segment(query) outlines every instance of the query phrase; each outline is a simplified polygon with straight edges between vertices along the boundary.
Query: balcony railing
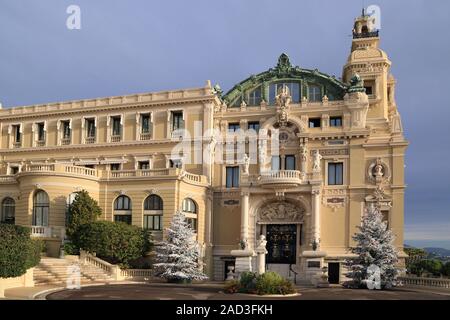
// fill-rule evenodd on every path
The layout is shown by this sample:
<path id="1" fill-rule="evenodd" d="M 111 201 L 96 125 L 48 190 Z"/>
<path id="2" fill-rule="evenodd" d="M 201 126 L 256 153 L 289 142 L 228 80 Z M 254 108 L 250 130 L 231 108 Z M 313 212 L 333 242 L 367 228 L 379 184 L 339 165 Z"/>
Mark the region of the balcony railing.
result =
<path id="1" fill-rule="evenodd" d="M 46 143 L 45 140 L 38 140 L 37 142 L 36 140 L 36 145 L 37 147 L 41 147 L 45 146 Z"/>
<path id="2" fill-rule="evenodd" d="M 86 137 L 85 139 L 85 143 L 88 144 L 93 144 L 97 141 L 96 140 L 95 136 L 91 137 Z"/>
<path id="3" fill-rule="evenodd" d="M 71 140 L 70 137 L 68 138 L 62 138 L 61 141 L 61 145 L 69 145 L 71 144 Z"/>
<path id="4" fill-rule="evenodd" d="M 53 227 L 45 226 L 31 226 L 31 236 L 37 238 L 55 238 L 64 239 L 65 237 L 65 227 L 59 226 L 51 226 Z"/>
<path id="5" fill-rule="evenodd" d="M 151 134 L 149 133 L 141 133 L 140 135 L 140 139 L 141 141 L 146 140 L 150 140 L 151 138 Z"/>
<path id="6" fill-rule="evenodd" d="M 13 145 L 14 148 L 21 148 L 22 144 L 20 140 L 19 142 L 14 142 Z"/>
<path id="7" fill-rule="evenodd" d="M 111 138 L 111 142 L 120 142 L 121 140 L 121 135 L 112 135 Z"/>
<path id="8" fill-rule="evenodd" d="M 270 171 L 262 173 L 259 181 L 262 186 L 274 187 L 285 186 L 285 187 L 298 185 L 302 183 L 302 172 L 295 170 L 277 170 L 273 171 Z"/>
<path id="9" fill-rule="evenodd" d="M 353 39 L 367 38 L 374 37 L 378 37 L 379 35 L 379 30 L 375 30 L 377 31 L 367 32 L 358 33 L 354 32 L 353 35 Z"/>

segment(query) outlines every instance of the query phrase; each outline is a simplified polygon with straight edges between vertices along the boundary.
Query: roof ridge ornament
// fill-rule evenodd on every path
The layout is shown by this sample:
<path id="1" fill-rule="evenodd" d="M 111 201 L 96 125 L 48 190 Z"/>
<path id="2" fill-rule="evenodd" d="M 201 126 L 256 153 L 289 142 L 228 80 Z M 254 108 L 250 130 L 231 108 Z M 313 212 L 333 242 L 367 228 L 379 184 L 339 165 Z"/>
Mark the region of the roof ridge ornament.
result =
<path id="1" fill-rule="evenodd" d="M 293 67 L 291 63 L 288 55 L 284 53 L 283 53 L 279 56 L 277 65 L 275 69 L 280 73 L 286 73 L 290 72 Z"/>
<path id="2" fill-rule="evenodd" d="M 349 93 L 358 92 L 364 92 L 366 91 L 364 87 L 363 81 L 359 75 L 360 74 L 355 73 L 350 80 L 350 86 L 348 90 Z"/>

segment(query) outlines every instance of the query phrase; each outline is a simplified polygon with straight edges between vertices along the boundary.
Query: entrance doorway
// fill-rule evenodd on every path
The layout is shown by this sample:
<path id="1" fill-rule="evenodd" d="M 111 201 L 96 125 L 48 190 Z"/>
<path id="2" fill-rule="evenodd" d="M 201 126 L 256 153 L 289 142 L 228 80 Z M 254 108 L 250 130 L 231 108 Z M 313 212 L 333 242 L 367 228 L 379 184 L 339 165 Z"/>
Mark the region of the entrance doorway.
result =
<path id="1" fill-rule="evenodd" d="M 269 224 L 266 228 L 267 249 L 268 253 L 267 258 L 267 263 L 282 264 L 296 264 L 296 249 L 297 229 L 297 225 L 293 224 L 286 225 Z"/>
<path id="2" fill-rule="evenodd" d="M 328 280 L 330 284 L 339 284 L 340 276 L 340 263 L 338 262 L 332 262 L 328 263 Z"/>

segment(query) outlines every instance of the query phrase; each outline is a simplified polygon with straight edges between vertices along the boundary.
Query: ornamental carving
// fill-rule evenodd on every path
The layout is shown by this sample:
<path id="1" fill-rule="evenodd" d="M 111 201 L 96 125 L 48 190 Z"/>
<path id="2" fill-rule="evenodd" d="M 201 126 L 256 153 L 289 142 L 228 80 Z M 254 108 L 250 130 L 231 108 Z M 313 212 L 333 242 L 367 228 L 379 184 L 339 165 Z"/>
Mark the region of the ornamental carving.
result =
<path id="1" fill-rule="evenodd" d="M 368 167 L 367 172 L 367 176 L 369 180 L 373 183 L 378 184 L 387 183 L 390 179 L 390 170 L 388 165 L 381 158 L 377 158 L 377 159 L 371 162 Z"/>
<path id="2" fill-rule="evenodd" d="M 289 107 L 291 100 L 291 94 L 290 96 L 289 88 L 285 85 L 284 85 L 278 90 L 276 98 L 277 112 L 278 121 L 281 127 L 285 127 L 287 125 L 289 113 Z"/>
<path id="3" fill-rule="evenodd" d="M 258 218 L 258 222 L 260 223 L 281 222 L 287 222 L 302 221 L 303 219 L 304 209 L 297 206 L 289 202 L 285 201 L 279 202 L 274 202 L 267 205 L 260 210 Z"/>

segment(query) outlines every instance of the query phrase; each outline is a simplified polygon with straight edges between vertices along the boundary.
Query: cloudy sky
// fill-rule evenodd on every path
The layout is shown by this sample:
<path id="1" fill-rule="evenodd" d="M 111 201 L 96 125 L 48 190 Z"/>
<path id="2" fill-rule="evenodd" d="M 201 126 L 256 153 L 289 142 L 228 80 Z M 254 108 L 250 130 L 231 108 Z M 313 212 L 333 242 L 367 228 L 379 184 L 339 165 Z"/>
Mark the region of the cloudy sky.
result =
<path id="1" fill-rule="evenodd" d="M 375 1 L 361 0 L 348 1 L 229 0 L 225 1 L 183 0 L 146 1 L 78 0 L 0 0 L 0 100 L 4 107 L 170 89 L 202 86 L 208 78 L 227 90 L 242 79 L 273 66 L 281 52 L 288 53 L 293 63 L 306 68 L 317 68 L 323 72 L 340 77 L 350 49 L 353 18 L 360 14 L 362 6 L 376 4 L 381 7 L 381 46 L 388 54 L 393 63 L 392 72 L 398 80 L 396 96 L 407 137 L 410 141 L 406 163 L 407 191 L 405 217 L 405 242 L 417 245 L 438 245 L 450 249 L 450 172 L 448 164 L 450 157 L 450 113 L 448 79 L 450 72 L 450 39 L 448 35 L 448 14 L 450 10 L 450 0 Z M 81 7 L 81 30 L 66 29 L 67 7 L 73 3 Z"/>

